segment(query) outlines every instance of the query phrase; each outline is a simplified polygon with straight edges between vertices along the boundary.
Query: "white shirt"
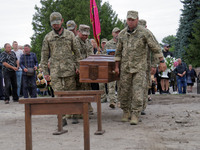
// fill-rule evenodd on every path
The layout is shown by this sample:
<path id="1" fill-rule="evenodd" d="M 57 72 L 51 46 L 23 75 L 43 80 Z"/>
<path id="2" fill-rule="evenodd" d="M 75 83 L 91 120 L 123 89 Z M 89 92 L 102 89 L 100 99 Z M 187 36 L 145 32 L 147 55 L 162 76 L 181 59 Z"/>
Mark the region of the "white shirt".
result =
<path id="1" fill-rule="evenodd" d="M 14 51 L 19 62 L 20 62 L 20 58 L 23 53 L 23 51 L 19 49 L 16 51 L 13 49 L 12 48 L 13 53 Z M 20 66 L 18 71 L 22 71 L 21 67 Z"/>

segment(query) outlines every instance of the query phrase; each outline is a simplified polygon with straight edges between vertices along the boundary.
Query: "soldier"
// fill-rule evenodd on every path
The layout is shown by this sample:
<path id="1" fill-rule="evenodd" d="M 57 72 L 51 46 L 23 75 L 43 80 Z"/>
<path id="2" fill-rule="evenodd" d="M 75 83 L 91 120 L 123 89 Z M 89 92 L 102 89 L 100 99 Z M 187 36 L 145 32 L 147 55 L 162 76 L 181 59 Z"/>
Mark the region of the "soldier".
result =
<path id="1" fill-rule="evenodd" d="M 62 25 L 63 21 L 62 16 L 59 12 L 53 12 L 50 16 L 50 22 L 53 29 L 53 30 L 46 35 L 43 41 L 43 44 L 41 54 L 41 66 L 43 70 L 44 75 L 49 75 L 48 68 L 48 60 L 50 56 L 50 62 L 51 66 L 50 70 L 51 76 L 52 87 L 54 91 L 61 91 L 76 90 L 75 74 L 78 73 L 79 62 L 80 58 L 80 54 L 77 48 L 75 40 L 75 37 L 73 33 L 63 28 Z M 63 125 L 67 125 L 65 117 L 63 118 Z"/>
<path id="2" fill-rule="evenodd" d="M 101 54 L 106 54 L 105 46 L 107 42 L 107 40 L 108 39 L 104 38 L 101 40 Z"/>
<path id="3" fill-rule="evenodd" d="M 110 103 L 109 107 L 114 109 L 115 107 L 116 100 L 116 96 L 115 92 L 116 90 L 116 86 L 117 82 L 116 81 L 112 81 L 114 82 L 111 82 L 107 84 L 108 86 L 108 95 L 110 102 Z M 106 43 L 105 47 L 106 51 L 108 49 L 116 49 L 116 47 L 118 39 L 118 35 L 120 31 L 121 30 L 117 27 L 115 27 L 112 31 L 112 33 L 113 39 L 112 39 Z"/>
<path id="4" fill-rule="evenodd" d="M 84 59 L 93 54 L 93 47 L 89 39 L 88 38 L 88 37 L 90 33 L 90 27 L 86 25 L 82 24 L 80 24 L 79 27 L 79 31 L 77 36 L 76 37 L 76 43 L 79 51 L 81 55 L 82 59 Z M 80 83 L 80 81 L 77 85 L 77 90 L 91 90 L 91 85 L 88 83 Z M 94 112 L 92 107 L 90 103 L 89 108 L 90 113 Z"/>
<path id="5" fill-rule="evenodd" d="M 148 28 L 147 27 L 146 23 L 147 25 L 146 20 L 142 19 L 140 19 L 138 23 L 138 25 L 140 25 L 144 27 L 144 28 Z"/>
<path id="6" fill-rule="evenodd" d="M 150 96 L 149 94 L 148 96 L 148 92 L 151 87 L 152 84 L 151 79 L 151 69 L 152 67 L 155 68 L 157 63 L 158 63 L 157 60 L 159 59 L 155 58 L 154 53 L 152 54 L 150 50 L 148 50 L 147 59 L 147 63 L 146 78 L 146 82 L 147 80 L 145 87 L 143 87 L 147 90 L 144 90 L 144 96 L 143 105 L 143 109 L 141 113 L 141 115 L 146 115 L 145 110 L 147 106 L 147 100 L 151 99 Z M 141 25 L 142 27 L 147 28 L 147 27 L 146 23 L 148 22 L 144 21 L 146 20 L 140 19 L 138 23 L 138 25 Z M 148 29 L 146 30 L 150 32 L 150 35 L 151 33 L 153 37 L 154 36 Z M 154 69 L 154 75 L 156 71 L 154 68 L 153 71 Z M 154 37 L 155 41 L 157 39 Z"/>
<path id="7" fill-rule="evenodd" d="M 73 21 L 75 20 L 69 20 L 66 24 L 67 30 L 72 31 L 76 37 L 77 34 L 77 26 L 75 22 Z"/>
<path id="8" fill-rule="evenodd" d="M 101 102 L 103 103 L 107 102 L 106 91 L 106 87 L 107 87 L 105 83 L 99 83 L 99 89 L 104 91 L 103 95 L 102 93 L 101 96 Z M 108 39 L 105 38 L 101 39 L 101 54 L 104 54 L 102 55 L 106 54 L 105 46 L 107 42 L 107 40 Z"/>
<path id="9" fill-rule="evenodd" d="M 120 75 L 120 86 L 119 84 L 120 90 L 120 97 L 121 107 L 123 111 L 123 115 L 122 120 L 124 122 L 128 122 L 131 114 L 130 125 L 138 125 L 139 116 L 143 108 L 143 101 L 144 89 L 146 82 L 147 59 L 147 55 L 149 50 L 153 53 L 155 53 L 158 58 L 159 56 L 160 62 L 160 66 L 161 70 L 165 70 L 166 68 L 160 46 L 155 40 L 151 33 L 144 28 L 138 25 L 138 11 L 128 11 L 127 16 L 127 27 L 121 31 L 118 37 L 117 50 L 116 48 L 115 58 L 116 64 L 115 69 L 116 75 Z M 119 69 L 119 63 L 120 65 L 120 72 Z"/>

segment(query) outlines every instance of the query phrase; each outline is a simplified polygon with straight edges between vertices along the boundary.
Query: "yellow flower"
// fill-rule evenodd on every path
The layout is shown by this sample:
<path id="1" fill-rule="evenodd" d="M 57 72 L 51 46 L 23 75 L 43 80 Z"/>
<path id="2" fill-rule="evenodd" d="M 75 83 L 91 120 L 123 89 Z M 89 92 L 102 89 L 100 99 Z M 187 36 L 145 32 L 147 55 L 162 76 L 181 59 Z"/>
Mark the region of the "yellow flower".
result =
<path id="1" fill-rule="evenodd" d="M 43 71 L 42 68 L 39 68 L 39 72 L 42 72 Z"/>
<path id="2" fill-rule="evenodd" d="M 41 84 L 45 84 L 45 79 L 43 79 L 39 82 L 41 82 Z"/>
<path id="3" fill-rule="evenodd" d="M 38 79 L 36 82 L 36 85 L 40 85 L 40 81 Z"/>
<path id="4" fill-rule="evenodd" d="M 41 73 L 39 73 L 37 77 L 40 79 L 43 79 L 43 74 Z"/>

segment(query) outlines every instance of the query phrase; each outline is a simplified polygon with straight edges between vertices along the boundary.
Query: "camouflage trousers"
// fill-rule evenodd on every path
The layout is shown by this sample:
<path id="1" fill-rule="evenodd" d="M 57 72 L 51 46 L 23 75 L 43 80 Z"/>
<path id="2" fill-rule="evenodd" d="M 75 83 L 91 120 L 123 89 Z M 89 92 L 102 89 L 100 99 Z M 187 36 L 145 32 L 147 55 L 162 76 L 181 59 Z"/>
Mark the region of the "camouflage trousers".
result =
<path id="1" fill-rule="evenodd" d="M 107 99 L 106 94 L 106 92 L 105 83 L 99 83 L 99 89 L 104 91 L 103 95 L 102 93 L 101 96 L 101 101 L 105 101 Z"/>
<path id="2" fill-rule="evenodd" d="M 148 98 L 148 91 L 151 86 L 151 77 L 150 70 L 149 68 L 146 72 L 146 84 L 144 86 L 144 95 L 143 106 L 143 110 L 145 110 L 147 106 Z"/>
<path id="3" fill-rule="evenodd" d="M 110 103 L 115 103 L 116 101 L 116 97 L 115 93 L 116 89 L 115 91 L 116 87 L 115 89 L 116 85 L 116 81 L 112 81 L 114 82 L 110 82 L 107 84 L 108 92 L 108 97 L 110 101 Z"/>
<path id="4" fill-rule="evenodd" d="M 54 91 L 65 91 L 76 90 L 76 87 L 75 76 L 64 77 L 60 77 L 52 76 L 51 79 L 52 87 Z"/>
<path id="5" fill-rule="evenodd" d="M 75 76 L 63 77 L 59 77 L 53 76 L 51 77 L 52 87 L 54 91 L 67 91 L 76 90 L 76 85 Z M 68 117 L 65 115 L 64 114 L 62 118 L 65 119 Z"/>
<path id="6" fill-rule="evenodd" d="M 145 71 L 141 71 L 137 73 L 133 73 L 121 72 L 120 77 L 119 88 L 118 93 L 119 91 L 119 97 L 121 104 L 121 109 L 125 112 L 131 112 L 137 115 L 141 114 L 139 113 L 143 110 L 144 92 L 144 87 L 146 83 L 146 73 Z"/>
<path id="7" fill-rule="evenodd" d="M 79 82 L 79 76 L 76 76 L 76 90 L 91 90 L 91 84 L 89 83 L 83 83 Z M 93 109 L 91 103 L 89 103 L 89 111 L 92 112 L 93 112 Z M 73 115 L 75 118 L 79 116 L 77 115 Z"/>

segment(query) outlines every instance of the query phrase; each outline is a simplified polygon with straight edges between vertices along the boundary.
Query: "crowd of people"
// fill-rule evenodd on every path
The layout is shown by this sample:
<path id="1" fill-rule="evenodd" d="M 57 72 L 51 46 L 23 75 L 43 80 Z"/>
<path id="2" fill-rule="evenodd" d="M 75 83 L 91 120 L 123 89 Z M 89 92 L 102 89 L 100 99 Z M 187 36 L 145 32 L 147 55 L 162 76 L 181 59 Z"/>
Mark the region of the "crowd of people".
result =
<path id="1" fill-rule="evenodd" d="M 139 121 L 140 115 L 144 115 L 148 100 L 151 100 L 150 94 L 155 94 L 156 90 L 163 94 L 169 94 L 169 87 L 172 86 L 174 92 L 178 91 L 179 94 L 185 94 L 186 92 L 192 92 L 192 87 L 197 76 L 195 71 L 190 64 L 188 70 L 185 63 L 179 58 L 173 70 L 168 68 L 166 60 L 168 56 L 173 57 L 173 55 L 169 50 L 170 46 L 167 44 L 164 45 L 164 49 L 162 52 L 160 45 L 151 31 L 147 29 L 146 20 L 139 20 L 139 16 L 137 11 L 127 11 L 126 27 L 121 30 L 116 26 L 111 33 L 113 37 L 109 42 L 106 38 L 101 39 L 101 46 L 99 47 L 94 39 L 88 39 L 90 32 L 90 27 L 84 24 L 80 24 L 78 30 L 75 21 L 71 20 L 67 21 L 66 28 L 62 27 L 64 20 L 59 12 L 53 12 L 50 16 L 50 22 L 53 29 L 44 37 L 41 53 L 41 61 L 39 66 L 35 52 L 31 52 L 31 48 L 29 44 L 24 45 L 24 49 L 20 50 L 17 42 L 13 41 L 13 50 L 11 50 L 11 46 L 8 42 L 4 45 L 5 51 L 0 54 L 0 99 L 5 100 L 5 104 L 9 104 L 11 94 L 13 97 L 13 101 L 17 101 L 23 95 L 24 98 L 36 98 L 38 93 L 37 89 L 41 82 L 47 85 L 47 81 L 51 82 L 51 96 L 54 96 L 52 91 L 91 90 L 104 90 L 105 92 L 101 97 L 101 102 L 110 102 L 109 107 L 113 109 L 117 106 L 123 110 L 122 122 L 130 122 L 131 125 L 137 125 Z M 93 54 L 100 55 L 98 54 L 107 55 L 107 50 L 114 50 L 113 54 L 115 61 L 115 71 L 116 75 L 120 75 L 120 80 L 112 82 L 106 84 L 102 83 L 79 83 L 79 61 L 88 57 Z M 78 122 L 79 114 L 72 116 L 74 124 Z M 66 120 L 67 116 L 63 114 L 63 125 L 67 124 Z M 88 110 L 92 115 L 93 109 L 91 103 Z M 3 83 L 2 78 L 4 78 L 4 92 L 3 89 Z"/>
<path id="2" fill-rule="evenodd" d="M 157 90 L 160 94 L 181 94 L 192 93 L 192 87 L 193 87 L 197 77 L 197 73 L 196 72 L 192 67 L 193 66 L 189 64 L 188 66 L 183 62 L 182 62 L 181 58 L 175 59 L 173 58 L 173 54 L 169 51 L 170 46 L 169 44 L 165 44 L 164 47 L 163 54 L 165 58 L 170 58 L 174 59 L 173 66 L 167 69 L 163 72 L 160 72 L 158 68 L 157 71 L 155 75 L 152 84 L 152 88 L 153 86 L 155 90 L 155 84 Z M 172 87 L 171 93 L 170 92 L 170 87 Z M 152 93 L 155 94 L 155 92 Z"/>
<path id="3" fill-rule="evenodd" d="M 37 70 L 38 62 L 36 57 L 36 53 L 30 52 L 31 48 L 28 44 L 24 45 L 24 49 L 22 50 L 18 48 L 18 44 L 15 40 L 13 43 L 13 50 L 8 42 L 4 45 L 5 51 L 3 51 L 0 55 L 1 70 L 1 76 L 3 72 L 3 75 L 0 81 L 4 80 L 4 85 L 5 87 L 3 89 L 3 84 L 1 81 L 1 95 L 1 99 L 5 100 L 5 104 L 9 104 L 10 99 L 10 95 L 14 96 L 13 97 L 13 101 L 18 103 L 19 98 L 23 92 L 23 94 L 24 98 L 28 98 L 29 96 L 33 98 L 37 97 L 36 88 L 36 83 L 35 72 L 34 70 Z M 34 69 L 32 73 L 30 76 L 28 73 L 28 69 L 30 68 Z"/>

